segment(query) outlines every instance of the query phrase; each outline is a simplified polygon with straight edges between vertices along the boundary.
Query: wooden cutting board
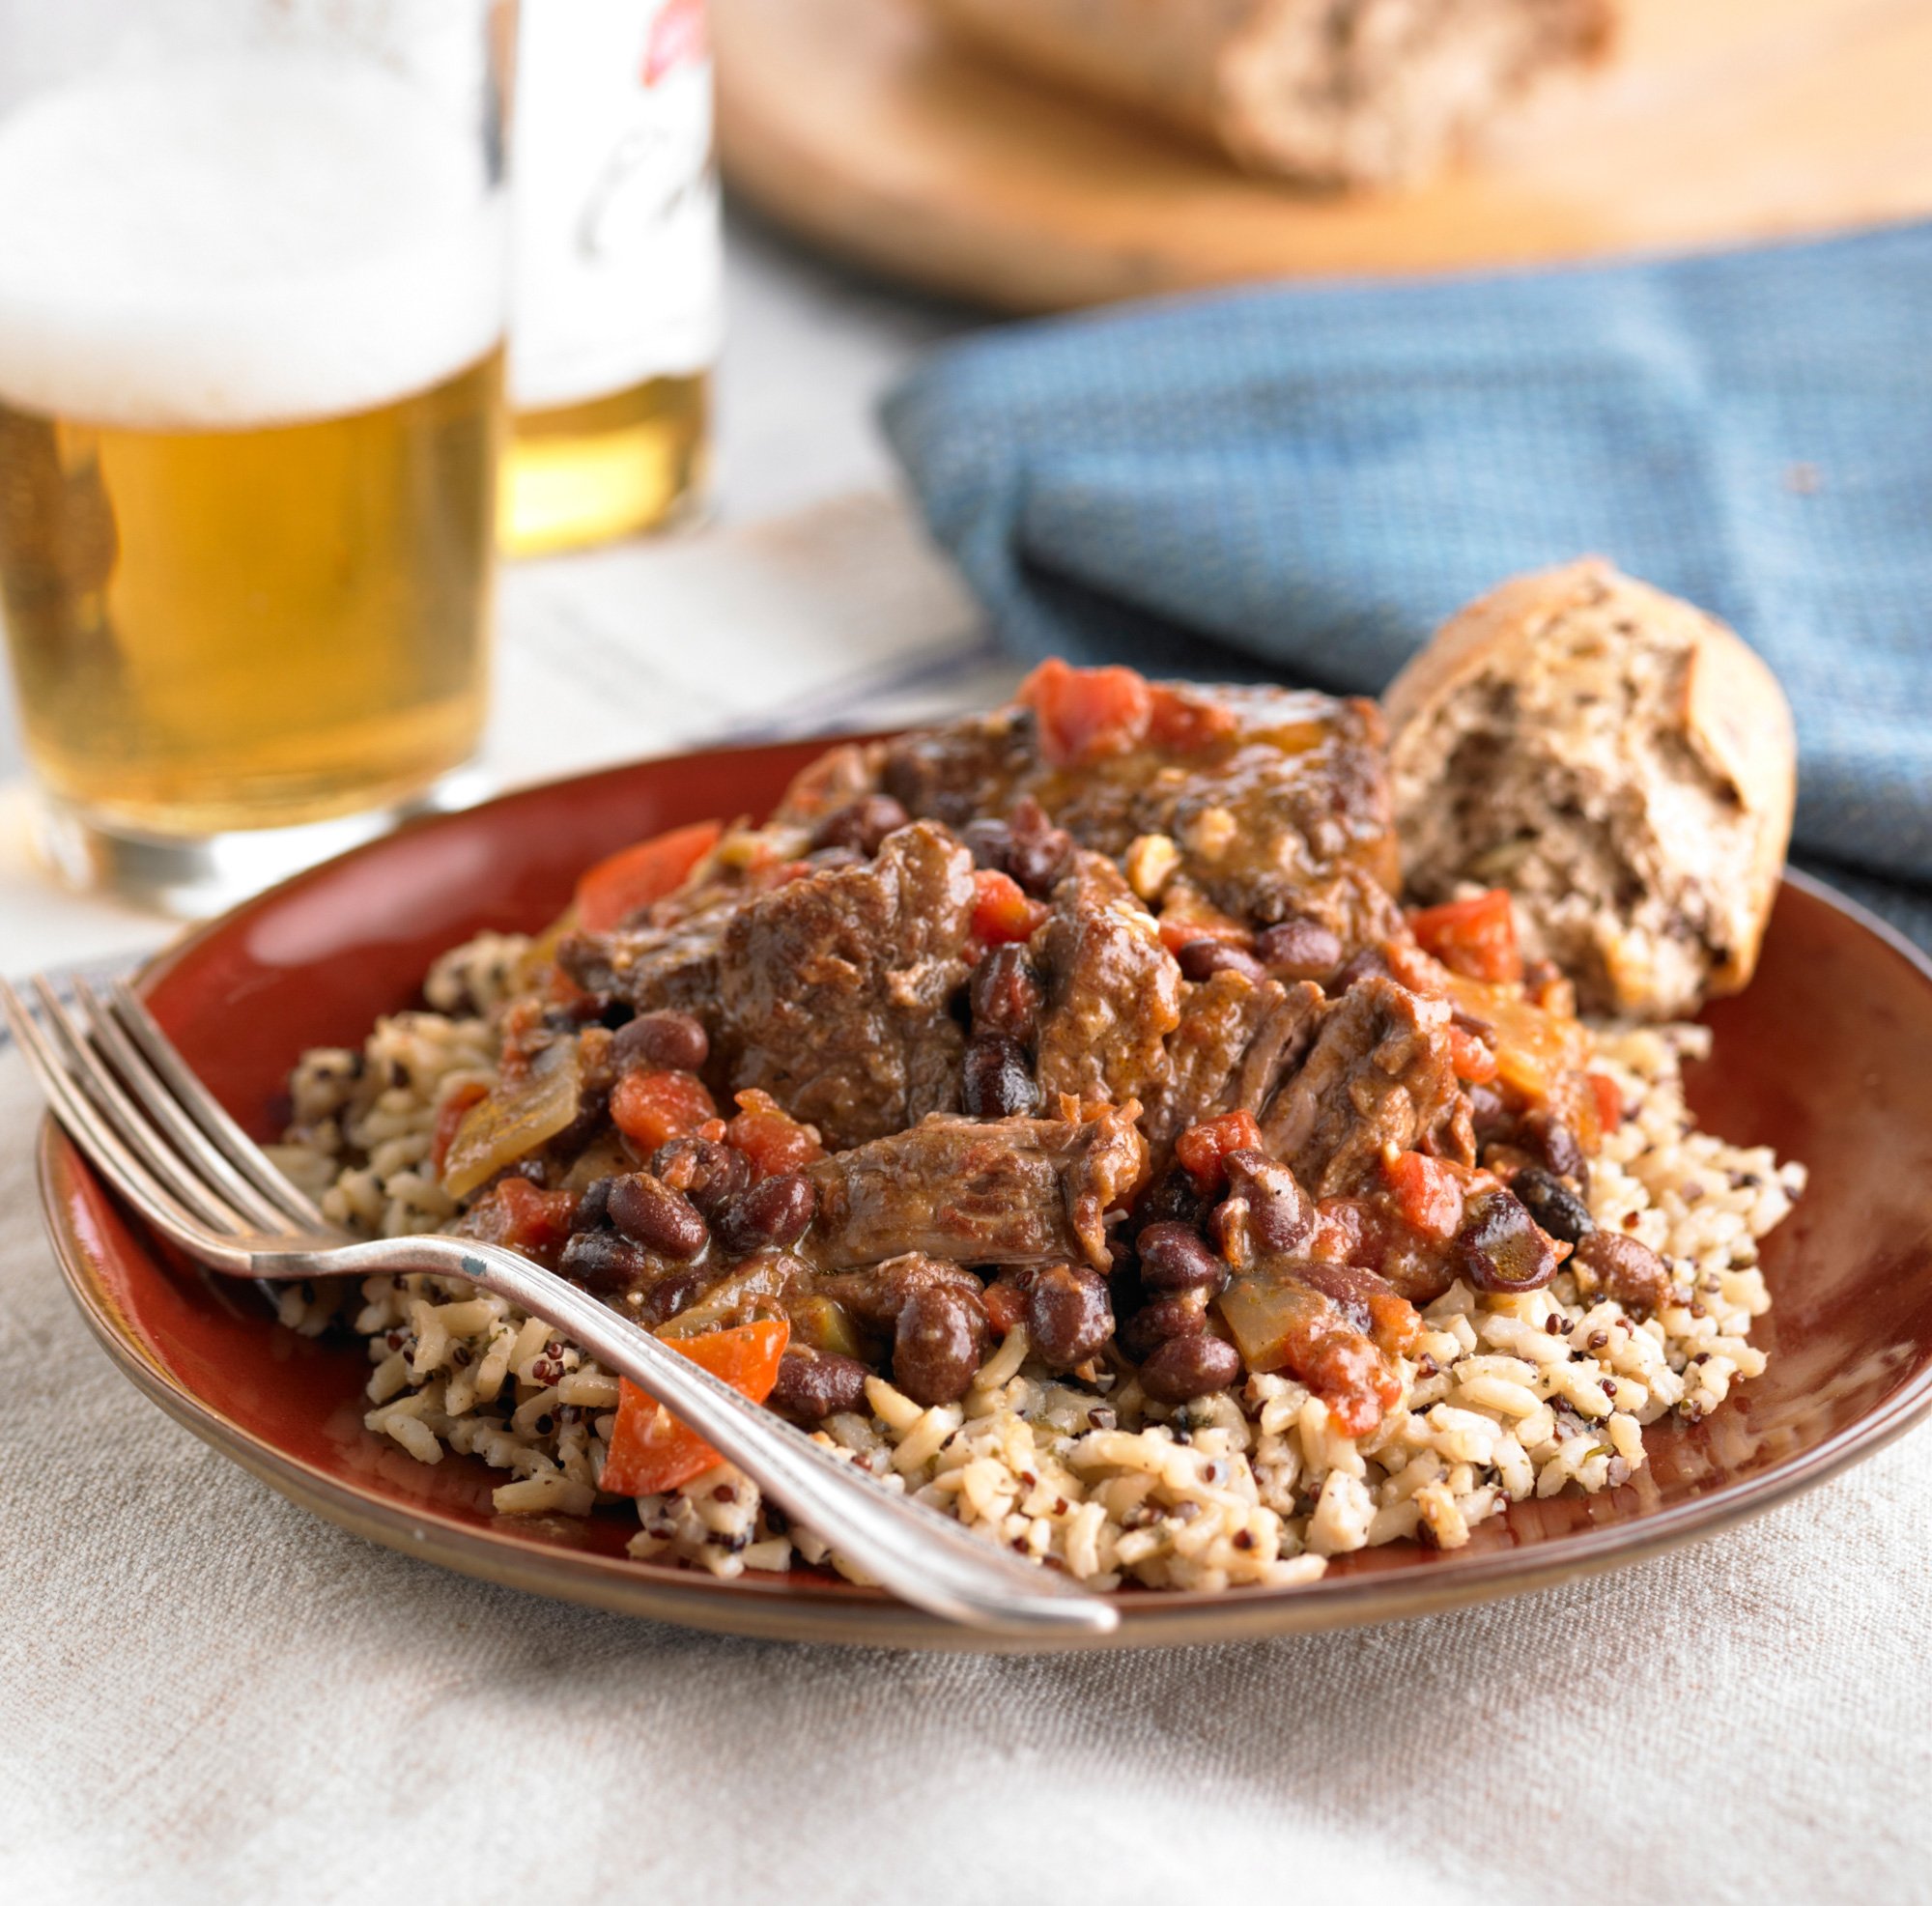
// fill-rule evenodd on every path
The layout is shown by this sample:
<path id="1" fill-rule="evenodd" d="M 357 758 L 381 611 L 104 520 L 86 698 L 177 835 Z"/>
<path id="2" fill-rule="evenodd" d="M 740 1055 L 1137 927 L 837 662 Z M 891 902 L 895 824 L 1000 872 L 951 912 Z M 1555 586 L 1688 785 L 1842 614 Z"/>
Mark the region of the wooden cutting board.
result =
<path id="1" fill-rule="evenodd" d="M 1264 276 L 1414 272 L 1699 246 L 1901 219 L 1932 213 L 1932 0 L 1629 0 L 1622 44 L 1611 64 L 1547 96 L 1488 153 L 1428 185 L 1397 193 L 1326 196 L 1246 176 L 1175 136 L 1038 85 L 955 46 L 927 23 L 918 0 L 713 0 L 722 158 L 730 185 L 781 223 L 837 254 L 919 285 L 1016 311 L 1047 309 Z"/>

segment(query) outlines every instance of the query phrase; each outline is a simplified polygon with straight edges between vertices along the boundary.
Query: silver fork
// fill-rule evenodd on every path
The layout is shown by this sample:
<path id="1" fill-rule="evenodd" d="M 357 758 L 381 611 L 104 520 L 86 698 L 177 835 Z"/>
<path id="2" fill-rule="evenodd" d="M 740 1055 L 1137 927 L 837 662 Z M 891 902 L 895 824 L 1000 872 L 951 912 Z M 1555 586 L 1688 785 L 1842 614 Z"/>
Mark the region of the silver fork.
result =
<path id="1" fill-rule="evenodd" d="M 764 1494 L 892 1593 L 937 1615 L 987 1632 L 1048 1638 L 1105 1634 L 1119 1623 L 1114 1607 L 1065 1578 L 987 1543 L 946 1516 L 889 1491 L 581 1289 L 507 1248 L 448 1235 L 348 1242 L 276 1169 L 198 1081 L 130 988 L 117 982 L 106 1001 L 83 981 L 73 982 L 81 1024 L 41 977 L 35 981 L 43 1027 L 3 979 L 0 1004 L 59 1122 L 118 1194 L 156 1231 L 214 1271 L 274 1284 L 329 1276 L 424 1272 L 463 1278 L 537 1317 L 661 1403 L 757 1483 Z"/>

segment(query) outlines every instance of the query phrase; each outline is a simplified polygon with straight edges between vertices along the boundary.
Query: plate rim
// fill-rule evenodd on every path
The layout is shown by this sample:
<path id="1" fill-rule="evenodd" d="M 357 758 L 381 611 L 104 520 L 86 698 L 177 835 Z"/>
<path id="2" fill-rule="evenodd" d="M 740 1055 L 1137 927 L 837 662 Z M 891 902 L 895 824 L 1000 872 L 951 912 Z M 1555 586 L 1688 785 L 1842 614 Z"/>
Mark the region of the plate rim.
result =
<path id="1" fill-rule="evenodd" d="M 1651 1514 L 1514 1549 L 1436 1558 L 1429 1568 L 1222 1591 L 1146 1591 L 1122 1598 L 1120 1629 L 1105 1636 L 1041 1643 L 974 1634 L 856 1584 L 747 1575 L 732 1579 L 563 1548 L 500 1528 L 471 1529 L 422 1513 L 389 1493 L 327 1473 L 241 1426 L 161 1366 L 109 1296 L 83 1241 L 64 1220 L 75 1171 L 99 1177 L 45 1113 L 37 1139 L 37 1189 L 44 1227 L 69 1294 L 112 1363 L 147 1399 L 238 1466 L 302 1508 L 384 1547 L 498 1584 L 623 1614 L 752 1638 L 996 1654 L 1233 1642 L 1405 1619 L 1544 1589 L 1652 1558 L 1724 1531 L 1793 1499 L 1885 1447 L 1932 1412 L 1932 1359 L 1867 1413 L 1798 1456 Z M 393 833 L 299 873 L 209 921 L 188 927 L 140 964 L 132 983 L 144 992 L 204 940 L 321 872 L 396 838 Z M 1932 988 L 1932 959 L 1871 911 L 1818 878 L 1787 867 L 1781 878 L 1878 939 Z M 412 822 L 409 832 L 444 825 L 486 808 L 697 754 L 760 754 L 767 744 L 660 756 L 519 788 L 476 807 Z M 847 736 L 810 737 L 830 747 Z"/>

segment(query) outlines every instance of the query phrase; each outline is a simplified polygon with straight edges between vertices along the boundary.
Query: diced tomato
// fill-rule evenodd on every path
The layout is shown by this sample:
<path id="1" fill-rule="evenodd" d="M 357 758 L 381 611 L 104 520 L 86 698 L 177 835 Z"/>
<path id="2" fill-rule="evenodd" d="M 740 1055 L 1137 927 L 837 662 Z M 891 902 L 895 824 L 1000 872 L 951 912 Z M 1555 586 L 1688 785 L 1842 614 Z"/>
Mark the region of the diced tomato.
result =
<path id="1" fill-rule="evenodd" d="M 1593 1097 L 1601 1132 L 1606 1135 L 1616 1130 L 1624 1121 L 1621 1093 L 1614 1080 L 1602 1073 L 1590 1072 L 1586 1074 L 1587 1084 Z"/>
<path id="2" fill-rule="evenodd" d="M 1496 1054 L 1489 1044 L 1472 1033 L 1452 1023 L 1447 1034 L 1453 1068 L 1457 1077 L 1466 1083 L 1490 1083 L 1497 1077 L 1499 1068 Z"/>
<path id="3" fill-rule="evenodd" d="M 1410 913 L 1407 922 L 1422 947 L 1457 974 L 1493 983 L 1520 982 L 1523 972 L 1509 894 L 1504 889 L 1494 889 L 1465 900 L 1454 901 Z"/>
<path id="4" fill-rule="evenodd" d="M 1253 935 L 1236 920 L 1198 901 L 1190 904 L 1171 905 L 1161 913 L 1157 922 L 1160 938 L 1169 953 L 1178 956 L 1182 948 L 1191 942 L 1206 939 L 1217 940 L 1248 950 L 1252 945 Z"/>
<path id="5" fill-rule="evenodd" d="M 1178 753 L 1194 753 L 1235 732 L 1238 724 L 1233 711 L 1225 705 L 1162 685 L 1151 685 L 1151 710 L 1146 739 L 1152 745 Z"/>
<path id="6" fill-rule="evenodd" d="M 679 1070 L 646 1071 L 640 1069 L 623 1073 L 611 1093 L 610 1107 L 613 1122 L 641 1155 L 646 1157 L 668 1140 L 690 1134 L 717 1115 L 716 1106 L 704 1085 L 694 1073 Z"/>
<path id="7" fill-rule="evenodd" d="M 720 1457 L 712 1447 L 647 1394 L 625 1380 L 620 1380 L 620 1401 L 599 1487 L 628 1496 L 658 1494 L 672 1490 L 719 1463 Z M 779 1317 L 689 1338 L 665 1340 L 668 1346 L 753 1401 L 762 1404 L 772 1391 L 790 1334 L 788 1322 Z"/>
<path id="8" fill-rule="evenodd" d="M 482 1082 L 472 1080 L 457 1085 L 445 1095 L 439 1106 L 430 1155 L 431 1170 L 438 1178 L 441 1177 L 451 1142 L 469 1110 L 488 1095 L 488 1089 Z"/>
<path id="9" fill-rule="evenodd" d="M 795 1172 L 826 1155 L 816 1128 L 793 1119 L 765 1092 L 752 1088 L 735 1095 L 739 1110 L 726 1126 L 725 1139 L 750 1160 L 757 1180 Z"/>
<path id="10" fill-rule="evenodd" d="M 1079 669 L 1055 657 L 1040 664 L 1021 684 L 1017 698 L 1036 712 L 1041 755 L 1052 766 L 1078 765 L 1129 752 L 1145 741 L 1154 706 L 1151 686 L 1136 671 L 1120 666 Z"/>
<path id="11" fill-rule="evenodd" d="M 986 1316 L 995 1333 L 1004 1338 L 1025 1319 L 1028 1300 L 1016 1285 L 996 1282 L 985 1289 L 983 1302 Z"/>
<path id="12" fill-rule="evenodd" d="M 1438 1161 L 1412 1150 L 1384 1160 L 1383 1169 L 1403 1219 L 1417 1232 L 1438 1239 L 1453 1237 L 1463 1221 L 1464 1204 L 1463 1187 L 1456 1174 Z"/>
<path id="13" fill-rule="evenodd" d="M 1011 877 L 995 869 L 979 869 L 974 875 L 976 894 L 971 925 L 971 935 L 983 946 L 990 947 L 1026 941 L 1047 917 L 1048 908 L 1028 896 Z"/>
<path id="14" fill-rule="evenodd" d="M 723 822 L 711 820 L 677 828 L 625 849 L 594 865 L 580 877 L 575 893 L 579 924 L 587 931 L 608 931 L 646 905 L 673 892 L 723 836 Z"/>
<path id="15" fill-rule="evenodd" d="M 1261 1132 L 1254 1115 L 1244 1110 L 1230 1113 L 1187 1128 L 1176 1142 L 1176 1155 L 1203 1193 L 1211 1192 L 1226 1182 L 1226 1156 L 1236 1150 L 1261 1148 Z"/>
<path id="16" fill-rule="evenodd" d="M 580 1196 L 571 1190 L 547 1190 L 517 1175 L 503 1178 L 465 1214 L 466 1234 L 506 1246 L 544 1262 L 551 1262 L 570 1237 Z"/>
<path id="17" fill-rule="evenodd" d="M 1349 1264 L 1380 1273 L 1392 1250 L 1398 1245 L 1399 1234 L 1395 1219 L 1378 1202 L 1339 1196 L 1317 1202 L 1315 1234 L 1306 1248 L 1310 1257 L 1321 1261 Z"/>
<path id="18" fill-rule="evenodd" d="M 1403 1385 L 1392 1367 L 1369 1340 L 1350 1330 L 1326 1330 L 1313 1334 L 1285 1367 L 1323 1401 L 1335 1425 L 1348 1437 L 1358 1437 L 1373 1432 L 1401 1397 Z"/>

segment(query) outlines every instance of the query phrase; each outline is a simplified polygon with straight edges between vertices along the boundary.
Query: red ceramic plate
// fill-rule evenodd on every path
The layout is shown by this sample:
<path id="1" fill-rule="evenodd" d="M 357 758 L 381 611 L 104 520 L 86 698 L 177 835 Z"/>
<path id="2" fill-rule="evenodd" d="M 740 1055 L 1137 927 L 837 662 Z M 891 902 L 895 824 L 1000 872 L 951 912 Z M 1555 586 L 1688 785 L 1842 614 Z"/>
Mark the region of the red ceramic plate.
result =
<path id="1" fill-rule="evenodd" d="M 1764 1252 L 1775 1307 L 1756 1329 L 1771 1368 L 1698 1427 L 1654 1426 L 1649 1469 L 1612 1494 L 1518 1505 L 1452 1555 L 1399 1545 L 1342 1559 L 1316 1584 L 1214 1596 L 1128 1594 L 1114 1646 L 1216 1641 L 1406 1615 L 1514 1592 L 1638 1559 L 1757 1513 L 1866 1455 L 1932 1408 L 1932 967 L 1880 925 L 1815 884 L 1793 877 L 1782 888 L 1754 985 L 1710 1010 L 1716 1057 L 1689 1073 L 1691 1102 L 1710 1128 L 1808 1163 L 1811 1190 Z M 130 1379 L 166 1410 L 277 1491 L 369 1538 L 457 1569 L 553 1595 L 706 1628 L 798 1639 L 933 1646 L 981 1644 L 873 1592 L 806 1575 L 723 1580 L 626 1558 L 624 1515 L 536 1521 L 493 1515 L 490 1471 L 467 1458 L 426 1468 L 362 1428 L 360 1346 L 302 1340 L 276 1325 L 250 1291 L 169 1260 L 127 1215 L 51 1125 L 43 1133 L 43 1201 L 64 1271 L 90 1325 Z M 713 814 L 762 813 L 819 742 L 659 760 L 530 790 L 405 830 L 309 872 L 185 938 L 148 969 L 142 989 L 183 1052 L 244 1125 L 266 1139 L 288 1067 L 307 1045 L 358 1042 L 377 1013 L 410 1004 L 434 954 L 482 928 L 534 929 L 558 912 L 584 864 L 653 831 Z"/>

